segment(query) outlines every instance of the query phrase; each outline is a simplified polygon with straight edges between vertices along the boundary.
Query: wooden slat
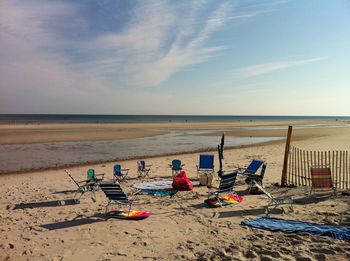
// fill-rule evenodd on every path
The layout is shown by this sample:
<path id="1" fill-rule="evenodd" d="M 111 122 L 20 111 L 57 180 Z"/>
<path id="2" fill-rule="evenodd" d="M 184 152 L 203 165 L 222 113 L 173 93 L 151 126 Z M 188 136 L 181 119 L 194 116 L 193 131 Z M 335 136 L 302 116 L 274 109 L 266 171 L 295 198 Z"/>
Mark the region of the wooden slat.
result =
<path id="1" fill-rule="evenodd" d="M 306 151 L 307 159 L 307 169 L 306 169 L 308 177 L 308 184 L 306 185 L 310 186 L 311 184 L 310 169 L 310 164 L 311 166 L 310 162 L 310 158 L 309 156 L 310 152 L 308 151 Z"/>

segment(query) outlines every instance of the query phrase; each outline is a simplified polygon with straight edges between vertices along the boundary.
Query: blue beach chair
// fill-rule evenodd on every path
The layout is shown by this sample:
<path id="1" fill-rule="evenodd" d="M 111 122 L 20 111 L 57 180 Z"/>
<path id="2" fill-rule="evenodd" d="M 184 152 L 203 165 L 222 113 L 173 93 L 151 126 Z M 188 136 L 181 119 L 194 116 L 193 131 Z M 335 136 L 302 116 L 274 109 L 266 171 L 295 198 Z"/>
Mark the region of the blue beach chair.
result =
<path id="1" fill-rule="evenodd" d="M 185 165 L 181 163 L 181 160 L 180 160 L 177 159 L 173 160 L 171 164 L 168 166 L 171 167 L 172 171 L 172 176 L 174 176 L 180 172 L 182 171 L 182 167 Z"/>
<path id="2" fill-rule="evenodd" d="M 256 188 L 255 183 L 257 183 L 262 184 L 265 173 L 266 167 L 266 163 L 263 162 L 265 161 L 259 160 L 252 160 L 252 161 L 246 169 L 240 168 L 238 169 L 238 173 L 241 175 L 245 176 L 246 178 L 245 182 L 248 184 L 248 193 L 250 193 L 254 187 L 255 188 Z M 260 174 L 257 173 L 260 168 Z M 252 181 L 254 180 L 255 182 Z"/>
<path id="3" fill-rule="evenodd" d="M 121 165 L 117 164 L 115 166 L 114 164 L 113 173 L 113 177 L 115 181 L 119 181 L 120 182 L 126 180 L 126 177 L 127 179 L 129 169 L 123 169 L 122 170 Z"/>
<path id="4" fill-rule="evenodd" d="M 199 160 L 199 165 L 195 166 L 197 167 L 197 175 L 204 174 L 213 174 L 214 172 L 214 155 L 209 155 L 201 154 Z"/>

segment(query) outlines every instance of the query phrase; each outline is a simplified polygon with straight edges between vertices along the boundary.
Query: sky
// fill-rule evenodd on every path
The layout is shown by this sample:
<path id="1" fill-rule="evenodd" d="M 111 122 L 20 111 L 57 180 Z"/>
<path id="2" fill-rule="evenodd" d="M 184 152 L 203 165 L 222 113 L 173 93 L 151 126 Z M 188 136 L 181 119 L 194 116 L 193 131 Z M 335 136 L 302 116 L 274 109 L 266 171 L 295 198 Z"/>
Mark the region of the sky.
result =
<path id="1" fill-rule="evenodd" d="M 99 0 L 93 1 L 49 0 L 0 1 L 0 113 L 67 114 L 129 114 L 232 115 L 297 115 L 350 116 L 350 1 L 344 0 L 236 1 L 203 0 L 189 1 L 181 0 L 173 1 Z"/>

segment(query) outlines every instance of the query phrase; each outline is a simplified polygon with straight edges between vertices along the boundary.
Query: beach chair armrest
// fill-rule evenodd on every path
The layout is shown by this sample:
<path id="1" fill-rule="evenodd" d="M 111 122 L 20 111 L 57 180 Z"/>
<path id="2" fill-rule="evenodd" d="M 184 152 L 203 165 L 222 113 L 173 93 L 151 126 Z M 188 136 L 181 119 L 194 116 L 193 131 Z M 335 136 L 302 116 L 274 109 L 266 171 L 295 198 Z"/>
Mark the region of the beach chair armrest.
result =
<path id="1" fill-rule="evenodd" d="M 147 165 L 144 166 L 146 167 L 151 167 L 153 165 L 151 164 Z"/>

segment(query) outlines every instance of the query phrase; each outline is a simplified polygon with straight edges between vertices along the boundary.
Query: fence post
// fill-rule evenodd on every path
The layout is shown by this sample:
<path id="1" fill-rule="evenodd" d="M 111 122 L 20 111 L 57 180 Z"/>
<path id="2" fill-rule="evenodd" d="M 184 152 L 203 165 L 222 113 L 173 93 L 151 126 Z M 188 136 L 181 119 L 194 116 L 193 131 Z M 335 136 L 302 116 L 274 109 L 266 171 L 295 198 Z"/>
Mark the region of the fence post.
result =
<path id="1" fill-rule="evenodd" d="M 292 133 L 292 126 L 288 126 L 288 130 L 286 143 L 285 150 L 283 166 L 282 173 L 281 181 L 281 185 L 282 187 L 286 186 L 287 173 L 288 161 L 288 156 L 290 148 L 290 145 Z"/>

